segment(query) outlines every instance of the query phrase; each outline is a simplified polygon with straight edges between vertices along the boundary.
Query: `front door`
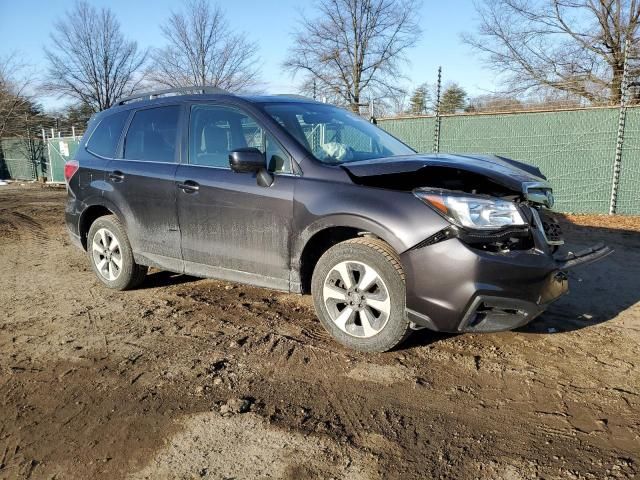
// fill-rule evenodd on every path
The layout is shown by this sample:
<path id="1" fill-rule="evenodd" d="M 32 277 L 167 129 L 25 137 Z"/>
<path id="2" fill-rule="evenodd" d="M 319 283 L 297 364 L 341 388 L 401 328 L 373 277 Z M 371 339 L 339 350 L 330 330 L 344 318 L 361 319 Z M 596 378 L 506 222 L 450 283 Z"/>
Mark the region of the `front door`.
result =
<path id="1" fill-rule="evenodd" d="M 289 290 L 290 237 L 293 211 L 293 192 L 296 178 L 291 173 L 291 161 L 289 156 L 271 135 L 264 130 L 252 117 L 236 107 L 220 105 L 200 104 L 191 106 L 188 151 L 189 163 L 179 165 L 176 175 L 177 199 L 182 251 L 186 273 L 246 282 L 284 290 Z M 230 169 L 228 159 L 229 152 L 240 147 L 256 147 L 264 153 L 269 168 L 276 179 L 271 187 L 258 186 L 255 174 L 234 172 Z"/>
<path id="2" fill-rule="evenodd" d="M 105 197 L 113 203 L 121 212 L 126 222 L 127 233 L 136 256 L 143 256 L 143 262 L 158 266 L 165 269 L 181 272 L 183 268 L 181 257 L 176 201 L 176 191 L 174 183 L 177 166 L 177 155 L 178 127 L 181 107 L 177 105 L 171 105 L 138 110 L 133 116 L 125 137 L 122 158 L 112 160 L 107 164 L 106 180 L 111 188 L 104 192 Z"/>

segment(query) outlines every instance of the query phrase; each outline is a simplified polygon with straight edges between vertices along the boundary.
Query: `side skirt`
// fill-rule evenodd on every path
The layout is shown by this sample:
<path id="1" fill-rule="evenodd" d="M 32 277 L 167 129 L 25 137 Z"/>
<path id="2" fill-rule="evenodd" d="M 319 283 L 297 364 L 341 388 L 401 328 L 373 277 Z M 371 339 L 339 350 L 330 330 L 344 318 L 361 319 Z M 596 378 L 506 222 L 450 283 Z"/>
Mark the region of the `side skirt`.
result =
<path id="1" fill-rule="evenodd" d="M 257 274 L 228 269 L 221 267 L 206 265 L 190 262 L 184 262 L 184 273 L 200 277 L 211 278 L 236 282 L 250 285 L 288 292 L 290 291 L 289 281 L 286 279 L 273 278 Z"/>
<path id="2" fill-rule="evenodd" d="M 229 281 L 260 287 L 272 289 L 281 291 L 290 292 L 290 283 L 288 279 L 283 279 L 265 276 L 258 274 L 234 270 L 221 267 L 201 264 L 163 256 L 145 253 L 135 253 L 134 256 L 136 263 L 143 265 L 177 273 L 192 275 L 198 277 Z"/>

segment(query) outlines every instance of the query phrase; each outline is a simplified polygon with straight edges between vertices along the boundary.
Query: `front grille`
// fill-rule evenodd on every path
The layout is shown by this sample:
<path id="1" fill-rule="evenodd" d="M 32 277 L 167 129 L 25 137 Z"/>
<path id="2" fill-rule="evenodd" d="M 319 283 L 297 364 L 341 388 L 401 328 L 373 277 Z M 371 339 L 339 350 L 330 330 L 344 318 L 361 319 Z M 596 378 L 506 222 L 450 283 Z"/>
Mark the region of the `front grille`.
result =
<path id="1" fill-rule="evenodd" d="M 537 210 L 540 220 L 544 234 L 548 243 L 552 245 L 556 245 L 563 244 L 564 240 L 562 230 L 560 225 L 556 219 L 545 209 Z"/>

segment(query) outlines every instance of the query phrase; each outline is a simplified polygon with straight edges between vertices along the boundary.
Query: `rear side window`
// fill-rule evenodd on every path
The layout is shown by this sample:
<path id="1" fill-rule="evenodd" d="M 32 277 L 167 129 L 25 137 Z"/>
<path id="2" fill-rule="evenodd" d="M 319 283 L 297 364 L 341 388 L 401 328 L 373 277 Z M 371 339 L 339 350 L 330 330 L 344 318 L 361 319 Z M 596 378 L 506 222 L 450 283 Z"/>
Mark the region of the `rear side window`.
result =
<path id="1" fill-rule="evenodd" d="M 134 160 L 164 162 L 175 162 L 178 125 L 180 107 L 176 105 L 140 110 L 136 112 L 129 127 L 125 141 L 124 158 Z"/>
<path id="2" fill-rule="evenodd" d="M 102 119 L 92 134 L 88 141 L 86 148 L 89 152 L 102 157 L 113 158 L 125 123 L 129 115 L 129 111 L 124 111 L 106 116 Z"/>

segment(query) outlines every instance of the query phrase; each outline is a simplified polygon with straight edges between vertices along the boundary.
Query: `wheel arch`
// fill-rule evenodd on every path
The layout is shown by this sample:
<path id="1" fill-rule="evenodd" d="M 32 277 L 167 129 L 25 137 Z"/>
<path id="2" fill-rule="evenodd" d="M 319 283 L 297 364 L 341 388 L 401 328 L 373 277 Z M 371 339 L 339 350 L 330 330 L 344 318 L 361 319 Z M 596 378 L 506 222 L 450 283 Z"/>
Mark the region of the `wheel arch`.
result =
<path id="1" fill-rule="evenodd" d="M 388 244 L 399 254 L 406 249 L 400 240 L 391 232 L 379 224 L 366 218 L 348 215 L 326 217 L 304 229 L 300 234 L 294 244 L 293 255 L 292 284 L 300 287 L 291 289 L 305 294 L 310 292 L 311 280 L 315 266 L 322 255 L 330 248 L 337 243 L 364 235 L 369 235 L 380 239 Z"/>
<path id="2" fill-rule="evenodd" d="M 98 202 L 88 205 L 83 211 L 80 217 L 79 222 L 78 229 L 82 246 L 86 251 L 87 247 L 87 236 L 92 224 L 100 217 L 110 215 L 116 215 L 122 224 L 126 226 L 122 215 L 115 206 L 111 205 L 110 202 Z"/>

